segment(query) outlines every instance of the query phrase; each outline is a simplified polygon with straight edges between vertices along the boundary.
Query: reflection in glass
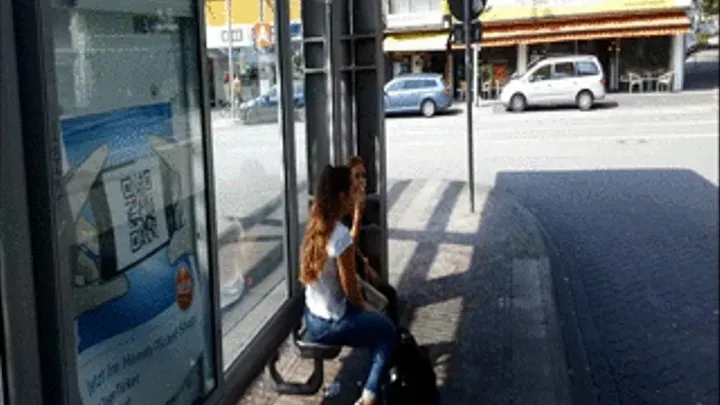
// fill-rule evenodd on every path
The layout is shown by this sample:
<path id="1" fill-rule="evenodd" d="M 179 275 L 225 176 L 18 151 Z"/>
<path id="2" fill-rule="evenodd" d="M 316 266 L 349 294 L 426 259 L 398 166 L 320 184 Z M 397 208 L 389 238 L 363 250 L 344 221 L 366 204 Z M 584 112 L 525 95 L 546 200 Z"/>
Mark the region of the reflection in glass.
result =
<path id="1" fill-rule="evenodd" d="M 212 114 L 213 148 L 221 296 L 223 345 L 223 362 L 226 370 L 240 356 L 253 338 L 288 298 L 287 269 L 284 247 L 286 224 L 284 200 L 283 140 L 279 123 L 280 101 L 277 95 L 277 56 L 272 42 L 254 41 L 233 43 L 233 51 L 229 58 L 226 40 L 223 44 L 222 31 L 209 25 L 207 30 L 210 62 L 217 108 Z M 240 83 L 239 92 L 241 99 L 235 118 L 226 114 L 218 101 L 226 91 L 225 81 L 230 79 L 230 71 L 238 77 L 231 80 Z M 294 102 L 299 115 L 303 104 L 301 81 L 296 87 Z M 274 24 L 274 10 L 267 8 L 259 24 Z M 242 31 L 253 27 L 235 21 L 233 31 Z"/>
<path id="2" fill-rule="evenodd" d="M 61 240 L 71 240 L 72 278 L 76 334 L 79 393 L 84 404 L 111 403 L 158 403 L 191 404 L 204 397 L 215 387 L 212 338 L 210 286 L 208 271 L 202 154 L 196 152 L 202 135 L 197 49 L 198 23 L 194 11 L 195 2 L 188 0 L 162 0 L 115 4 L 89 0 L 78 6 L 53 8 L 53 29 L 61 137 L 61 163 L 66 193 L 55 203 L 60 207 L 58 221 Z"/>

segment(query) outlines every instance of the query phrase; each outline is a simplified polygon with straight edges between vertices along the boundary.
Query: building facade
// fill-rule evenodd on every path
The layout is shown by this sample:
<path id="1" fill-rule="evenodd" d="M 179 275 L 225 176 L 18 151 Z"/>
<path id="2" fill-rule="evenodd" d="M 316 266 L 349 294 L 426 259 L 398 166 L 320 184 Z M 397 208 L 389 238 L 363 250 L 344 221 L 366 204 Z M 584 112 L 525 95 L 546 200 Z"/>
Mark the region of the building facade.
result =
<path id="1" fill-rule="evenodd" d="M 233 63 L 232 73 L 240 78 L 241 86 L 240 97 L 244 100 L 251 99 L 267 92 L 277 82 L 275 63 L 277 59 L 273 44 L 261 43 L 256 32 L 259 26 L 269 27 L 269 37 L 274 39 L 273 27 L 275 5 L 273 0 L 207 0 L 205 4 L 206 28 L 206 42 L 209 59 L 208 73 L 213 84 L 210 93 L 211 104 L 223 104 L 229 100 L 229 63 Z M 300 72 L 302 47 L 301 0 L 289 0 L 290 24 L 293 59 L 298 67 L 297 80 L 302 78 Z M 228 26 L 228 14 L 232 20 L 231 31 Z M 232 59 L 228 56 L 232 48 Z"/>
<path id="2" fill-rule="evenodd" d="M 642 87 L 663 75 L 670 75 L 672 79 L 672 90 L 678 91 L 683 89 L 683 66 L 686 54 L 686 34 L 691 29 L 692 0 L 622 0 L 570 1 L 550 0 L 540 3 L 527 4 L 519 0 L 489 0 L 487 11 L 480 17 L 484 24 L 483 40 L 475 47 L 480 51 L 477 57 L 479 90 L 493 90 L 501 88 L 513 72 L 523 72 L 534 59 L 542 55 L 563 54 L 592 54 L 597 56 L 603 66 L 609 91 L 626 91 L 640 77 Z"/>
<path id="3" fill-rule="evenodd" d="M 523 72 L 534 59 L 542 55 L 583 53 L 596 55 L 603 65 L 609 91 L 626 91 L 631 86 L 637 87 L 636 78 L 640 76 L 643 88 L 661 75 L 672 76 L 672 90 L 678 91 L 683 89 L 683 67 L 694 8 L 692 0 L 548 0 L 541 2 L 530 2 L 522 0 L 487 0 L 486 10 L 480 18 L 483 23 L 483 38 L 481 44 L 475 44 L 476 93 L 490 97 L 497 94 L 513 72 Z M 466 93 L 463 46 L 447 47 L 450 19 L 446 0 L 389 0 L 387 4 L 387 24 L 384 48 L 386 54 L 388 79 L 400 74 L 414 72 L 442 72 L 459 97 Z"/>
<path id="4" fill-rule="evenodd" d="M 386 5 L 386 37 L 384 43 L 384 50 L 386 54 L 386 76 L 388 80 L 396 76 L 407 73 L 433 72 L 443 74 L 447 80 L 452 79 L 451 62 L 450 56 L 447 52 L 447 46 L 449 23 L 447 4 L 445 0 L 387 0 Z"/>

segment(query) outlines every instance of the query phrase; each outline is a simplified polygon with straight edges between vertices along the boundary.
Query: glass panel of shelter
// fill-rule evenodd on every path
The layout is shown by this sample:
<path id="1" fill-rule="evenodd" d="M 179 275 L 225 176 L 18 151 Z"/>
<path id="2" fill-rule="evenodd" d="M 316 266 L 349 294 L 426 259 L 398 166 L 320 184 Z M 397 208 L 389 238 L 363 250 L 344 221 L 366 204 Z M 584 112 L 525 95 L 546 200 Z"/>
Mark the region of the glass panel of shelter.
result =
<path id="1" fill-rule="evenodd" d="M 213 330 L 213 308 L 207 218 L 203 144 L 203 103 L 199 73 L 199 30 L 201 26 L 194 0 L 108 2 L 91 0 L 80 3 L 54 4 L 51 10 L 62 157 L 59 170 L 63 173 L 66 199 L 58 202 L 57 224 L 67 224 L 56 231 L 72 237 L 71 267 L 78 388 L 82 403 L 193 403 L 207 397 L 217 384 Z"/>

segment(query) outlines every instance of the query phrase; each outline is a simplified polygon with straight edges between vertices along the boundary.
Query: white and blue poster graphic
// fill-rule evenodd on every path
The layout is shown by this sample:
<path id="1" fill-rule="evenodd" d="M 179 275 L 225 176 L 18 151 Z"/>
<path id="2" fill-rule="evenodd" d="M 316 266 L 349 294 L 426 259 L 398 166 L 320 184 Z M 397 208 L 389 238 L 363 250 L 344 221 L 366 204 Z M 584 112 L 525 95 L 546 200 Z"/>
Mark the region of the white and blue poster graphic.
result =
<path id="1" fill-rule="evenodd" d="M 80 394 L 84 405 L 142 405 L 153 404 L 184 405 L 197 403 L 214 384 L 210 313 L 209 284 L 197 264 L 193 219 L 191 147 L 173 137 L 172 107 L 169 102 L 114 110 L 110 112 L 62 119 L 61 123 L 65 184 L 68 209 L 74 222 L 75 242 L 73 252 L 73 293 L 75 313 Z"/>

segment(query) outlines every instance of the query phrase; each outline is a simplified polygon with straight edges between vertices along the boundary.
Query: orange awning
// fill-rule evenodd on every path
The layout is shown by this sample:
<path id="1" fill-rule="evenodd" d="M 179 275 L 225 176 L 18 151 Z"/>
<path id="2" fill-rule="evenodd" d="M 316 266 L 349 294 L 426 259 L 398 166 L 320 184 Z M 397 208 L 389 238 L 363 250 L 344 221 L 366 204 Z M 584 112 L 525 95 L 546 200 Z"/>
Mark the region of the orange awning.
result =
<path id="1" fill-rule="evenodd" d="M 485 47 L 493 47 L 510 46 L 520 44 L 528 44 L 611 38 L 647 37 L 656 36 L 666 36 L 687 33 L 690 28 L 689 18 L 683 13 L 664 14 L 656 15 L 618 16 L 606 18 L 542 21 L 487 25 L 484 29 L 481 45 Z M 463 49 L 462 44 L 453 48 Z"/>

